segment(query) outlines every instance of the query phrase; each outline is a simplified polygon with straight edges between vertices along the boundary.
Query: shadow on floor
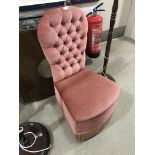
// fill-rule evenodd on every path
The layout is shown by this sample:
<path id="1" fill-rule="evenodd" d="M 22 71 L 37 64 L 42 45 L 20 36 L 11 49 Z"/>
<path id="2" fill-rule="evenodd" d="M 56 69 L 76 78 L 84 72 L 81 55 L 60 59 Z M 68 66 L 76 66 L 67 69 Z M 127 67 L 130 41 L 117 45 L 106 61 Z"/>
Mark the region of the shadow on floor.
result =
<path id="1" fill-rule="evenodd" d="M 51 103 L 51 105 L 55 105 L 57 102 L 55 96 L 53 96 L 51 97 L 41 101 L 41 105 L 39 102 L 36 102 L 28 104 L 19 103 L 19 115 L 21 116 L 24 114 L 21 114 L 28 111 L 30 113 L 23 115 L 25 116 L 25 120 L 24 118 L 19 118 L 22 119 L 22 122 L 29 121 L 30 117 L 31 118 L 41 111 L 45 108 L 47 104 Z"/>
<path id="2" fill-rule="evenodd" d="M 93 62 L 94 61 L 90 58 L 86 57 L 86 65 L 91 65 Z"/>
<path id="3" fill-rule="evenodd" d="M 123 57 L 119 57 L 121 58 L 115 59 L 114 58 L 112 62 L 109 62 L 109 65 L 107 69 L 107 74 L 108 72 L 109 74 L 108 69 L 110 70 L 112 75 L 114 76 L 118 76 L 116 75 L 121 73 L 120 72 L 124 70 L 128 67 L 129 67 L 132 62 L 133 64 L 133 60 L 124 61 Z M 117 67 L 118 68 L 115 67 L 116 65 Z"/>
<path id="4" fill-rule="evenodd" d="M 134 104 L 134 97 L 131 95 L 133 94 L 131 94 L 126 91 L 121 89 L 120 97 L 118 98 L 116 107 L 113 113 L 112 117 L 110 121 L 105 128 L 106 129 L 112 126 L 120 120 L 125 118 L 126 114 L 127 115 Z"/>

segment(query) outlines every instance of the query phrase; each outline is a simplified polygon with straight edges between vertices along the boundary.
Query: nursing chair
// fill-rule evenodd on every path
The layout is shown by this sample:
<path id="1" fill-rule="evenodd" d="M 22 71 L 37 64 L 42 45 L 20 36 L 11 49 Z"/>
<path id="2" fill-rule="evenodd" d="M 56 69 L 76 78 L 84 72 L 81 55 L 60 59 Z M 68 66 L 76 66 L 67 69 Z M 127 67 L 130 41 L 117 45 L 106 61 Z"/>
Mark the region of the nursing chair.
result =
<path id="1" fill-rule="evenodd" d="M 40 44 L 46 58 L 50 66 L 54 84 L 56 97 L 58 102 L 62 108 L 63 113 L 69 124 L 75 138 L 82 141 L 94 136 L 101 131 L 103 127 L 110 118 L 112 114 L 116 104 L 116 100 L 119 95 L 119 85 L 104 77 L 89 70 L 85 66 L 85 50 L 87 41 L 87 37 L 88 25 L 86 17 L 80 9 L 76 7 L 70 6 L 68 9 L 60 8 L 48 10 L 41 19 L 39 24 L 37 33 Z"/>

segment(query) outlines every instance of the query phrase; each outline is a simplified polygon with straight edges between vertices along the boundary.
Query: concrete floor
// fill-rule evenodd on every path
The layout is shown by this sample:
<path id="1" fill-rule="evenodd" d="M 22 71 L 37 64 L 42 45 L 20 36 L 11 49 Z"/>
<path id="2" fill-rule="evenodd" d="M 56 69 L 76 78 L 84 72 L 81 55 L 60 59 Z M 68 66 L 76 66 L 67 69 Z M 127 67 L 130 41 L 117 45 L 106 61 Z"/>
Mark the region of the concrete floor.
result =
<path id="1" fill-rule="evenodd" d="M 39 122 L 46 126 L 50 133 L 51 137 L 54 141 L 53 146 L 48 155 L 134 155 L 135 146 L 134 125 L 134 53 L 135 47 L 134 42 L 123 37 L 118 39 L 113 40 L 112 45 L 110 59 L 107 72 L 111 74 L 116 80 L 120 85 L 121 89 L 121 93 L 119 98 L 117 102 L 117 106 L 114 112 L 111 120 L 101 132 L 101 133 L 87 141 L 80 143 L 81 142 L 76 142 L 72 136 L 70 129 L 66 121 L 64 120 L 63 115 L 55 98 L 55 96 L 27 105 L 20 104 L 20 122 L 31 121 Z M 94 71 L 94 72 L 98 72 L 102 70 L 103 56 L 105 49 L 105 43 L 103 43 L 103 52 L 99 58 L 95 59 L 87 59 L 87 67 Z"/>

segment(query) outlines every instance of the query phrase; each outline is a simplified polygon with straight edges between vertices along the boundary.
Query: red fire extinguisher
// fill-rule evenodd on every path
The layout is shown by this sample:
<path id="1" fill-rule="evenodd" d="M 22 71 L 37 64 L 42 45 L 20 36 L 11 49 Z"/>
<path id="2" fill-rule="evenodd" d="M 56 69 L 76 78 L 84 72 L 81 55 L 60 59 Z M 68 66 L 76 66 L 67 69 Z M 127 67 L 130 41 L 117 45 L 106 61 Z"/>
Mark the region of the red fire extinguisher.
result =
<path id="1" fill-rule="evenodd" d="M 98 10 L 97 9 L 102 5 L 104 4 L 102 3 L 101 3 L 92 10 L 94 11 L 87 14 L 88 26 L 88 30 L 87 45 L 86 52 L 88 57 L 95 58 L 97 58 L 100 54 L 101 48 L 102 32 L 102 24 L 103 20 L 102 16 L 98 15 L 97 14 L 98 11 L 106 11 L 102 9 Z"/>

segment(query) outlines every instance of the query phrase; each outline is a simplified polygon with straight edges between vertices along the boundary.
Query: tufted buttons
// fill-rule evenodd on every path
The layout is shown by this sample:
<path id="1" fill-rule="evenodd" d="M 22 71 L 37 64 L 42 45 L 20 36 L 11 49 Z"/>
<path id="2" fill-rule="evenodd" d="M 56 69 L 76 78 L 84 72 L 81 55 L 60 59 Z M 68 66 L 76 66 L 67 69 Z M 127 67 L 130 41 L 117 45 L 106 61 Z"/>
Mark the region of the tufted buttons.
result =
<path id="1" fill-rule="evenodd" d="M 85 59 L 83 59 L 85 49 L 86 41 L 85 37 L 87 33 L 87 26 L 88 26 L 86 17 L 83 14 L 80 9 L 70 6 L 68 10 L 62 12 L 62 10 L 58 8 L 59 9 L 53 9 L 47 12 L 39 27 L 39 31 L 41 46 L 45 48 L 44 49 L 45 55 L 52 65 L 51 66 L 53 77 L 54 82 L 56 82 L 68 77 L 76 73 L 81 69 L 84 68 L 85 62 L 84 64 Z M 51 50 L 49 52 L 48 49 L 49 47 L 46 45 L 50 45 Z M 46 23 L 50 26 L 46 29 Z"/>
<path id="2" fill-rule="evenodd" d="M 53 27 L 52 23 L 49 23 L 49 26 L 52 27 Z"/>
<path id="3" fill-rule="evenodd" d="M 63 49 L 60 53 L 60 54 L 64 54 L 65 52 Z"/>
<path id="4" fill-rule="evenodd" d="M 71 21 L 72 24 L 76 21 L 72 18 Z"/>
<path id="5" fill-rule="evenodd" d="M 81 59 L 79 59 L 78 62 L 79 64 L 81 61 Z"/>
<path id="6" fill-rule="evenodd" d="M 74 63 L 71 63 L 70 66 L 73 67 Z"/>
<path id="7" fill-rule="evenodd" d="M 58 36 L 61 37 L 63 35 L 60 33 L 58 33 Z"/>
<path id="8" fill-rule="evenodd" d="M 66 39 L 64 42 L 65 46 L 68 42 Z"/>
<path id="9" fill-rule="evenodd" d="M 80 44 L 76 47 L 79 49 L 80 48 Z"/>
<path id="10" fill-rule="evenodd" d="M 75 59 L 77 56 L 77 54 L 75 54 L 74 57 Z"/>
<path id="11" fill-rule="evenodd" d="M 58 43 L 54 44 L 54 47 L 57 48 L 59 47 L 59 43 L 57 42 Z"/>
<path id="12" fill-rule="evenodd" d="M 83 21 L 83 17 L 81 16 L 79 20 L 80 21 L 82 22 Z"/>
<path id="13" fill-rule="evenodd" d="M 80 26 L 78 26 L 76 30 L 76 32 L 79 32 L 80 30 Z"/>
<path id="14" fill-rule="evenodd" d="M 84 33 L 83 35 L 81 35 L 80 39 L 84 39 L 85 35 Z"/>
<path id="15" fill-rule="evenodd" d="M 67 68 L 67 66 L 65 64 L 62 68 L 62 70 L 68 69 Z"/>
<path id="16" fill-rule="evenodd" d="M 74 43 L 76 40 L 75 36 L 72 40 Z"/>
<path id="17" fill-rule="evenodd" d="M 70 53 L 72 50 L 73 52 L 73 47 L 69 48 Z"/>
<path id="18" fill-rule="evenodd" d="M 60 59 L 57 63 L 57 65 L 60 65 L 61 63 Z"/>
<path id="19" fill-rule="evenodd" d="M 67 32 L 67 34 L 71 34 L 71 30 L 69 29 Z"/>
<path id="20" fill-rule="evenodd" d="M 61 24 L 61 25 L 65 26 L 66 23 L 62 21 Z"/>

